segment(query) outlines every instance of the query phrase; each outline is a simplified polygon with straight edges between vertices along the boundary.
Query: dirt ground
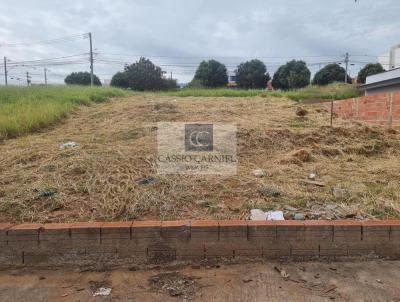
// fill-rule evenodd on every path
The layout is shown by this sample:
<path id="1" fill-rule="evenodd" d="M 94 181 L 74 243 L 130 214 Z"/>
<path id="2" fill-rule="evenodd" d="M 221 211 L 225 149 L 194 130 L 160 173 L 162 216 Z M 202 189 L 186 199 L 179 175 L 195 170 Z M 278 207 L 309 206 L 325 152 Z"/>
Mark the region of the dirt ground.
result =
<path id="1" fill-rule="evenodd" d="M 377 260 L 371 261 L 348 261 L 342 262 L 258 263 L 200 266 L 155 267 L 146 269 L 140 269 L 133 267 L 129 269 L 100 272 L 60 270 L 45 270 L 33 271 L 27 268 L 9 271 L 0 271 L 0 301 L 12 301 L 127 301 L 314 301 L 400 301 L 400 290 L 398 283 L 400 276 L 400 262 Z M 92 296 L 101 287 L 111 288 L 111 293 L 107 296 Z M 161 285 L 156 287 L 154 283 Z"/>
<path id="2" fill-rule="evenodd" d="M 62 123 L 41 132 L 0 142 L 0 222 L 38 222 L 101 221 L 143 219 L 246 219 L 252 207 L 267 210 L 283 210 L 289 220 L 296 211 L 306 214 L 308 219 L 337 219 L 400 218 L 400 180 L 399 133 L 336 118 L 332 129 L 329 125 L 330 116 L 328 111 L 320 105 L 300 105 L 291 100 L 269 97 L 229 98 L 184 98 L 153 96 L 135 96 L 79 109 Z M 157 151 L 157 121 L 236 123 L 238 128 L 238 175 L 226 177 L 218 176 L 157 175 L 156 163 Z M 138 186 L 136 180 L 153 175 L 156 183 Z M 59 145 L 70 141 L 77 142 L 77 147 L 60 150 Z M 316 173 L 318 184 L 306 183 L 310 173 Z M 251 172 L 255 169 L 263 169 L 265 176 L 258 178 Z M 307 110 L 304 117 L 296 115 L 299 105 Z"/>

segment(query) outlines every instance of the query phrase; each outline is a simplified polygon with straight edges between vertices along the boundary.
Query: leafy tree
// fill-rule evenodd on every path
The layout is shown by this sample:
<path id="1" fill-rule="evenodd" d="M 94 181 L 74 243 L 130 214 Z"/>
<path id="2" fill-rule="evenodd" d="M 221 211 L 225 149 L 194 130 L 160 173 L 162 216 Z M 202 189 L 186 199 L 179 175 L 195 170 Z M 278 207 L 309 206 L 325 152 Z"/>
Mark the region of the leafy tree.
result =
<path id="1" fill-rule="evenodd" d="M 225 65 L 215 60 L 210 60 L 206 61 L 202 61 L 198 67 L 193 80 L 195 81 L 199 81 L 202 86 L 207 87 L 222 87 L 228 85 L 228 78 L 227 69 Z"/>
<path id="2" fill-rule="evenodd" d="M 129 88 L 129 82 L 128 80 L 125 72 L 118 72 L 112 77 L 110 85 L 113 86 L 123 88 Z"/>
<path id="3" fill-rule="evenodd" d="M 294 89 L 302 88 L 308 86 L 310 82 L 311 73 L 304 61 L 299 61 L 293 60 L 288 62 L 284 65 L 279 67 L 275 73 L 273 77 L 272 84 L 274 88 L 283 89 L 283 90 Z"/>
<path id="4" fill-rule="evenodd" d="M 267 69 L 265 65 L 262 61 L 255 59 L 240 64 L 235 72 L 236 74 L 236 82 L 240 88 L 244 88 L 248 89 L 255 88 L 265 88 L 270 78 L 269 74 L 267 73 Z"/>
<path id="5" fill-rule="evenodd" d="M 114 75 L 112 79 L 111 84 L 113 86 L 125 88 L 130 88 L 134 90 L 144 91 L 167 90 L 175 89 L 178 87 L 176 79 L 166 79 L 163 75 L 164 73 L 161 68 L 157 66 L 147 59 L 142 57 L 137 62 L 125 67 L 125 70 Z"/>
<path id="6" fill-rule="evenodd" d="M 344 82 L 345 78 L 345 69 L 337 64 L 335 63 L 333 64 L 329 64 L 324 67 L 315 74 L 313 82 L 318 85 L 326 85 L 335 82 Z M 348 80 L 347 82 L 351 84 L 352 80 L 350 76 L 348 74 L 347 78 Z"/>
<path id="7" fill-rule="evenodd" d="M 90 85 L 91 83 L 91 76 L 89 72 L 73 72 L 65 78 L 64 82 L 68 85 Z M 102 86 L 99 78 L 95 75 L 93 75 L 93 81 L 94 85 L 98 86 Z"/>
<path id="8" fill-rule="evenodd" d="M 148 59 L 141 57 L 139 61 L 126 67 L 125 70 L 126 76 L 128 80 L 129 86 L 131 88 L 134 90 L 144 91 L 149 90 L 163 90 L 163 74 L 162 69 L 154 64 Z"/>
<path id="9" fill-rule="evenodd" d="M 379 63 L 369 63 L 362 68 L 358 74 L 358 83 L 365 83 L 366 81 L 366 77 L 369 76 L 381 73 L 385 71 L 381 64 Z"/>

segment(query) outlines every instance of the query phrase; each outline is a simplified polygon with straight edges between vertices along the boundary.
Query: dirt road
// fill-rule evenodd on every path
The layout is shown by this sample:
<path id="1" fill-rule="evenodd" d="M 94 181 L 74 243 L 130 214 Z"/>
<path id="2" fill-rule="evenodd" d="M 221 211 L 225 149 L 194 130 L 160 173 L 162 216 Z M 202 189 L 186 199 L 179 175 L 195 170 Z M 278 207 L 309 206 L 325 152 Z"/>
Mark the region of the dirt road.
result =
<path id="1" fill-rule="evenodd" d="M 27 269 L 0 272 L 0 301 L 158 301 L 320 301 L 400 301 L 400 290 L 398 283 L 400 276 L 400 262 L 376 260 L 372 261 L 353 261 L 329 263 L 314 262 L 294 263 L 253 263 L 243 264 L 160 267 L 154 267 L 150 269 L 141 269 L 134 267 L 128 269 L 100 272 L 63 270 L 48 271 L 44 270 L 34 271 Z M 112 288 L 111 294 L 105 297 L 92 295 L 100 287 Z"/>

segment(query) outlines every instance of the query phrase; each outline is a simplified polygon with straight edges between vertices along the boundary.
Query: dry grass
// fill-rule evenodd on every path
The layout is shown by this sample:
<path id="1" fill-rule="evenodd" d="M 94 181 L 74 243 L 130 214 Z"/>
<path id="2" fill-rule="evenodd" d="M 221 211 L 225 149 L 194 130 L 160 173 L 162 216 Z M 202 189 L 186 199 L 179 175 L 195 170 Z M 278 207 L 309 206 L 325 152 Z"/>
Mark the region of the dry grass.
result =
<path id="1" fill-rule="evenodd" d="M 372 128 L 358 123 L 336 119 L 334 128 L 329 128 L 329 113 L 317 105 L 307 105 L 308 116 L 302 117 L 296 115 L 298 104 L 289 100 L 269 97 L 235 98 L 181 98 L 153 96 L 135 96 L 89 107 L 82 107 L 62 124 L 44 132 L 5 141 L 0 145 L 0 221 L 51 222 L 96 220 L 101 221 L 137 219 L 222 218 L 245 218 L 252 207 L 267 209 L 282 209 L 287 204 L 306 212 L 323 209 L 326 204 L 337 203 L 343 212 L 357 212 L 365 217 L 400 217 L 400 183 L 399 134 L 389 134 L 383 129 Z M 238 174 L 232 177 L 208 176 L 156 176 L 156 123 L 160 121 L 188 121 L 233 122 L 238 124 Z M 325 183 L 324 188 L 303 183 L 310 172 L 316 172 Z M 264 185 L 280 189 L 281 195 L 277 197 L 262 196 L 258 189 Z M 332 196 L 332 187 L 339 184 L 349 190 L 349 195 L 339 199 Z M 155 184 L 139 186 L 135 183 L 136 179 L 153 174 L 157 180 Z M 60 150 L 58 145 L 68 141 L 76 141 L 80 146 L 74 149 Z M 256 178 L 250 172 L 258 167 L 266 172 L 266 177 Z"/>

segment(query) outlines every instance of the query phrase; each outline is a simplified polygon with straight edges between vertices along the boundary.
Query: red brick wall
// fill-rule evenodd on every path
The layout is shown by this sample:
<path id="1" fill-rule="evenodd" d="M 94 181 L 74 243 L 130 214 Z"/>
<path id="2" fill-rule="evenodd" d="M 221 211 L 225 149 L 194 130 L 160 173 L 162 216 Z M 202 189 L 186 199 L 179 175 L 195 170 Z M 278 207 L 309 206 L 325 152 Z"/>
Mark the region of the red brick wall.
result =
<path id="1" fill-rule="evenodd" d="M 372 124 L 386 126 L 400 126 L 400 92 L 396 93 L 386 93 L 343 100 L 334 101 L 334 112 L 343 117 L 355 120 L 365 121 Z M 324 105 L 330 110 L 331 103 L 325 103 Z"/>
<path id="2" fill-rule="evenodd" d="M 179 260 L 192 260 L 196 261 L 223 257 L 231 259 L 243 257 L 257 258 L 302 257 L 335 257 L 369 255 L 375 255 L 400 258 L 400 221 L 368 221 L 364 222 L 348 221 L 282 221 L 278 222 L 264 221 L 234 221 L 181 221 L 161 222 L 157 221 L 100 223 L 32 224 L 13 225 L 9 224 L 0 224 L 0 266 L 52 266 L 117 265 L 158 263 Z"/>

